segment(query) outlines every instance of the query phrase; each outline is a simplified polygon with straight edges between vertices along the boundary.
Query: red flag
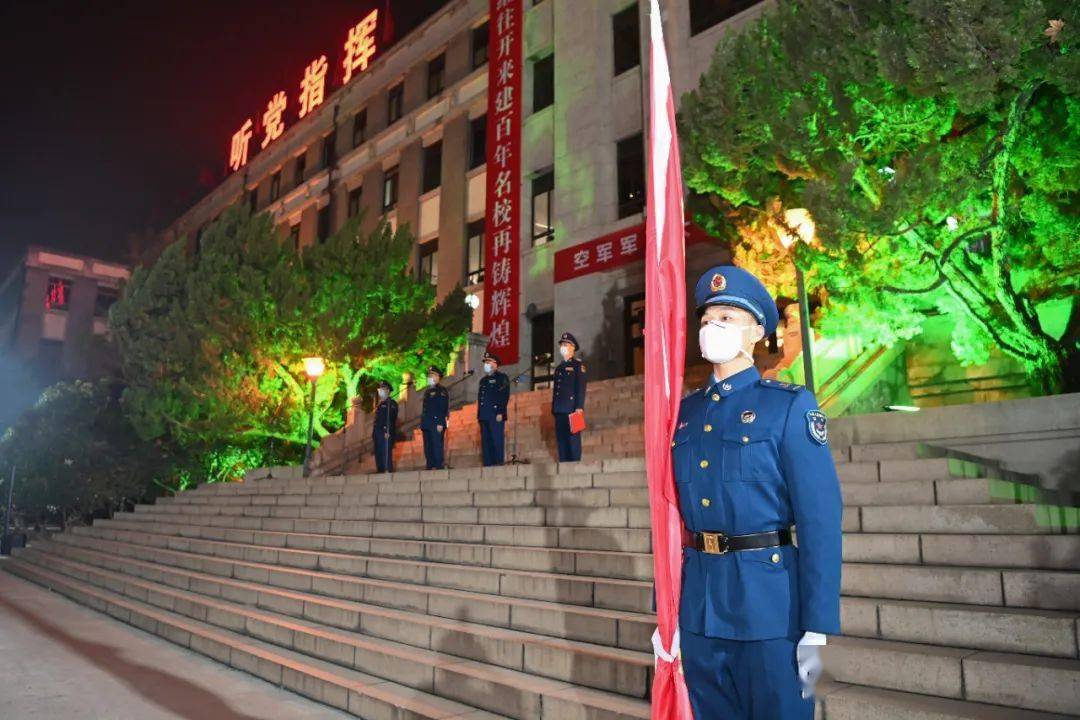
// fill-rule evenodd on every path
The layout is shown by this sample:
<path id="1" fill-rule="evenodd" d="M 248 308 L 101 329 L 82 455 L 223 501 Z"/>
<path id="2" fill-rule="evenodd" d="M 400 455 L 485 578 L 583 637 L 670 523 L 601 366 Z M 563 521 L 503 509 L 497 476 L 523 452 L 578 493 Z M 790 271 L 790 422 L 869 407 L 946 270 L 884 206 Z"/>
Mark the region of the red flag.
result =
<path id="1" fill-rule="evenodd" d="M 693 716 L 678 651 L 678 615 L 681 584 L 683 527 L 672 470 L 671 444 L 681 400 L 686 338 L 686 308 L 683 195 L 680 159 L 675 124 L 675 109 L 658 0 L 650 0 L 650 47 L 649 120 L 647 154 L 645 377 L 645 437 L 646 463 L 651 514 L 655 589 L 658 627 L 653 639 L 656 668 L 652 690 L 652 720 L 691 720 Z"/>

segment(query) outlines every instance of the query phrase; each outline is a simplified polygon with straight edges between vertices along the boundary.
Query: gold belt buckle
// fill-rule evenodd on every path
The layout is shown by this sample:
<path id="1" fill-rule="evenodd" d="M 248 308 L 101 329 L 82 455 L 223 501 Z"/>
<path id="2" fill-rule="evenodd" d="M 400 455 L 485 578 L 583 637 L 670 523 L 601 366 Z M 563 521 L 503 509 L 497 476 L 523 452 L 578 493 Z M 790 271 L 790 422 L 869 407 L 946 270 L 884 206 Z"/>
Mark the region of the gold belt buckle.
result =
<path id="1" fill-rule="evenodd" d="M 704 551 L 709 554 L 726 554 L 728 551 L 728 537 L 722 533 L 716 533 L 704 532 L 702 533 L 704 547 Z"/>

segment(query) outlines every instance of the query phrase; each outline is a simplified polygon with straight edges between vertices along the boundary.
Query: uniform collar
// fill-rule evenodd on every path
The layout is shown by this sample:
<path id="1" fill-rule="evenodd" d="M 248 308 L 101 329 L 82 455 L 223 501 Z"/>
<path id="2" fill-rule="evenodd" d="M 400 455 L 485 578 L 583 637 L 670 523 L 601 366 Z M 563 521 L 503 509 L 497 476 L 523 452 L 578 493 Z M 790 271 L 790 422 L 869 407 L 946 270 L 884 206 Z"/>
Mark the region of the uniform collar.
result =
<path id="1" fill-rule="evenodd" d="M 706 395 L 718 394 L 722 397 L 726 397 L 739 390 L 755 383 L 761 378 L 760 374 L 756 366 L 751 366 L 719 382 L 716 381 L 714 376 L 710 375 L 709 381 L 710 383 L 706 388 Z"/>

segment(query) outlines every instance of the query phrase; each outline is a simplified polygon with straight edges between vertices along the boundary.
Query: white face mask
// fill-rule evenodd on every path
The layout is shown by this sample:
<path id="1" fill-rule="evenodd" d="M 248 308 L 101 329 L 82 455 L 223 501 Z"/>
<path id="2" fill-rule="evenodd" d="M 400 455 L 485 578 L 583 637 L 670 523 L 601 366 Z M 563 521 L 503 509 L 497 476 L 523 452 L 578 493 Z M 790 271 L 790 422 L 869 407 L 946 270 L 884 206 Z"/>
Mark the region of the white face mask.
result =
<path id="1" fill-rule="evenodd" d="M 494 372 L 494 365 L 491 363 L 484 363 L 483 366 L 484 371 L 486 374 L 490 374 Z"/>
<path id="2" fill-rule="evenodd" d="M 437 380 L 436 376 L 432 375 L 429 375 L 427 379 L 428 385 L 429 387 L 433 387 L 437 384 Z"/>
<path id="3" fill-rule="evenodd" d="M 380 399 L 384 400 L 388 397 L 389 393 L 385 388 L 379 388 L 377 392 Z"/>
<path id="4" fill-rule="evenodd" d="M 565 346 L 560 346 L 559 351 L 564 360 L 569 359 L 572 355 L 572 348 Z"/>
<path id="5" fill-rule="evenodd" d="M 731 361 L 740 354 L 753 358 L 742 348 L 743 342 L 743 332 L 751 327 L 710 321 L 699 329 L 699 345 L 702 357 L 711 363 L 716 364 Z"/>

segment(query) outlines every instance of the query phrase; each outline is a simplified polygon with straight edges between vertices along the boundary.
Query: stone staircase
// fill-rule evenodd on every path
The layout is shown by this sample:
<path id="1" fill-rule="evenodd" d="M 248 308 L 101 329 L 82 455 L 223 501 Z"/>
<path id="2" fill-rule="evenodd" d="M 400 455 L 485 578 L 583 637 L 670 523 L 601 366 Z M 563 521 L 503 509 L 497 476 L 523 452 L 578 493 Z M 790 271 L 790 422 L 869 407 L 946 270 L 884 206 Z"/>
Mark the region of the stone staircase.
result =
<path id="1" fill-rule="evenodd" d="M 362 718 L 624 720 L 650 716 L 647 698 L 652 672 L 651 556 L 644 465 L 630 441 L 624 452 L 610 446 L 608 458 L 582 462 L 301 478 L 290 468 L 252 474 L 244 483 L 204 486 L 31 545 L 3 567 L 140 628 Z M 1080 716 L 1080 535 L 1078 510 L 995 463 L 910 443 L 880 443 L 835 449 L 844 496 L 843 636 L 831 638 L 824 652 L 829 679 L 820 686 L 818 715 L 825 720 L 929 719 L 1036 720 Z M 611 431 L 641 422 L 630 409 L 619 425 L 618 397 L 612 397 Z"/>

